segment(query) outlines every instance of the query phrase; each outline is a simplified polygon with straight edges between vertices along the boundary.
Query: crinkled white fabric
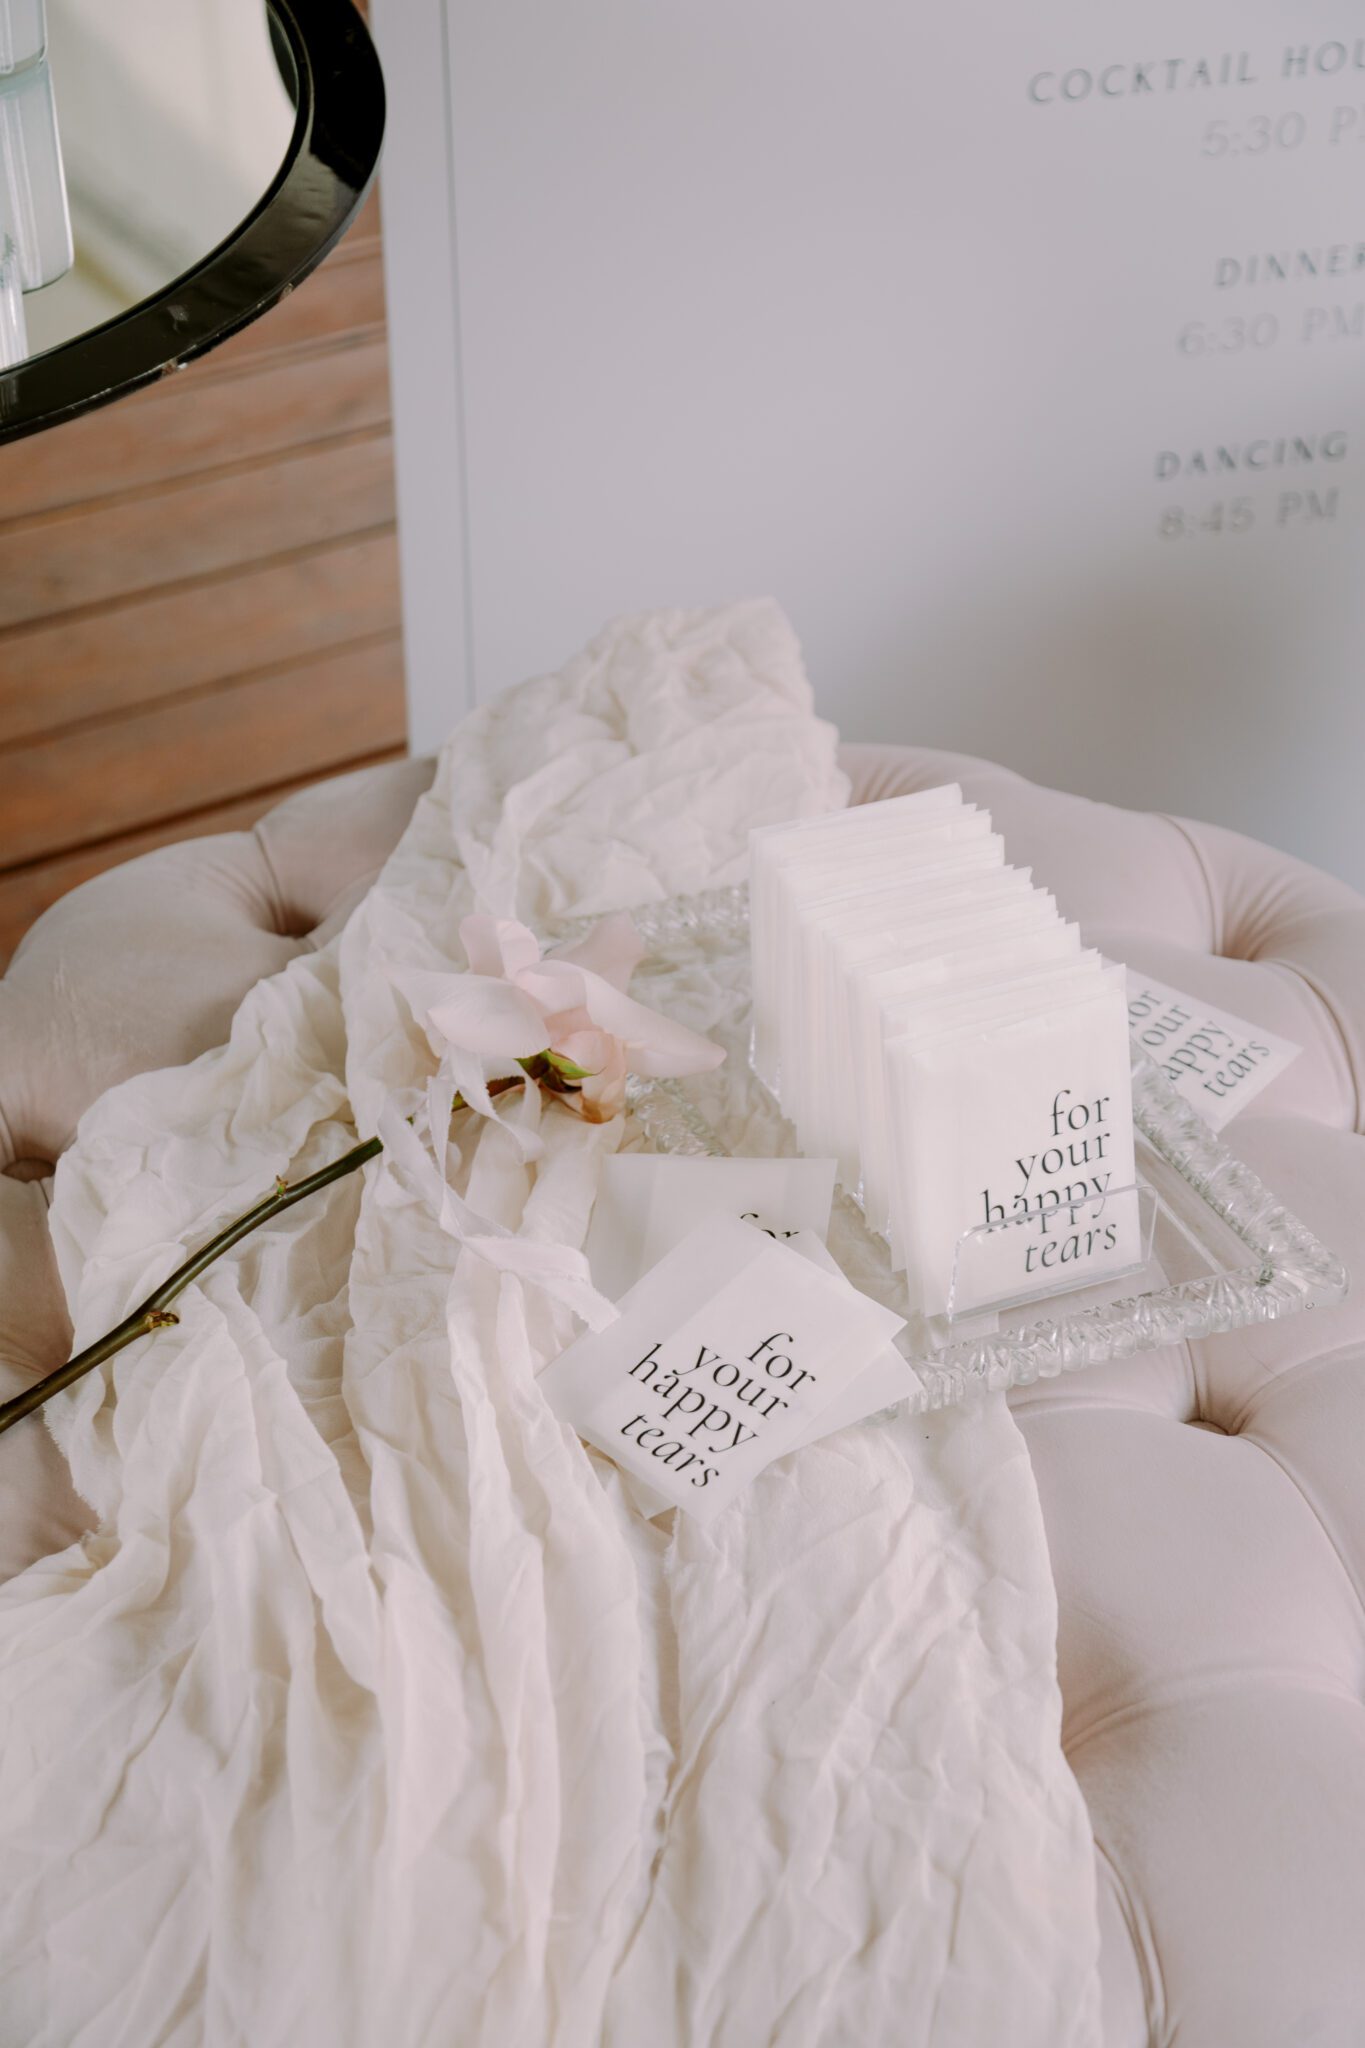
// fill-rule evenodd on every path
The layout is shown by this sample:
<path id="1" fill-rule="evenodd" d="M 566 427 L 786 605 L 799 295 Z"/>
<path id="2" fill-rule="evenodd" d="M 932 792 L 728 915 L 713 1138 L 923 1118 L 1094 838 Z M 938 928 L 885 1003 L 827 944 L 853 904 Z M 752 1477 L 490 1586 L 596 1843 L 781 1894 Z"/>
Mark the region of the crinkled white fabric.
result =
<path id="1" fill-rule="evenodd" d="M 803 2048 L 904 2042 L 908 2048 L 1078 2048 L 1098 2038 L 1092 1852 L 1083 1806 L 1060 1751 L 1053 1592 L 1030 1464 L 1003 1402 L 975 1413 L 852 1429 L 778 1463 L 711 1530 L 636 1517 L 614 1472 L 546 1409 L 535 1376 L 576 1327 L 570 1309 L 599 1158 L 621 1135 L 523 1101 L 469 1144 L 443 1218 L 421 1171 L 392 1153 L 264 1229 L 183 1298 L 183 1319 L 65 1396 L 52 1420 L 102 1529 L 0 1589 L 0 2041 L 12 2048 L 379 2048 Z M 297 1178 L 420 1097 L 434 1063 L 386 971 L 458 960 L 457 921 L 473 904 L 537 921 L 736 880 L 749 825 L 845 801 L 830 730 L 816 723 L 791 631 L 770 606 L 622 622 L 559 676 L 517 689 L 461 726 L 401 846 L 339 940 L 252 990 L 221 1051 L 117 1088 L 92 1108 L 58 1174 L 53 1223 L 80 1344 L 103 1332 L 196 1244 L 284 1174 Z M 649 985 L 689 1025 L 734 1035 L 737 992 L 699 956 Z M 517 1273 L 546 1253 L 552 1291 Z"/>

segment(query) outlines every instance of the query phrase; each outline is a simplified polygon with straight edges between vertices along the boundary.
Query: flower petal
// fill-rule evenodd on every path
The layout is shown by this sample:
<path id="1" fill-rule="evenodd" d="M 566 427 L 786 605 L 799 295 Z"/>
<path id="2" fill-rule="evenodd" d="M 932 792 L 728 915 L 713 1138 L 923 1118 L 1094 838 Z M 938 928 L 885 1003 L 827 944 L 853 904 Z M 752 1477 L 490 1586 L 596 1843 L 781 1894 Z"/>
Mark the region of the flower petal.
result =
<path id="1" fill-rule="evenodd" d="M 619 1040 L 608 1040 L 614 1052 L 601 1071 L 586 1078 L 581 1086 L 582 1112 L 587 1120 L 593 1122 L 607 1122 L 624 1108 L 628 1055 Z"/>
<path id="2" fill-rule="evenodd" d="M 539 1004 L 547 1016 L 569 1010 L 580 1010 L 586 1015 L 582 970 L 566 962 L 547 957 L 518 976 L 518 985 Z"/>
<path id="3" fill-rule="evenodd" d="M 544 1011 L 524 990 L 496 977 L 472 973 L 451 977 L 447 987 L 427 1011 L 425 1021 L 446 1043 L 486 1056 L 524 1057 L 545 1049 L 548 1035 Z"/>
<path id="4" fill-rule="evenodd" d="M 629 1070 L 647 1078 L 678 1077 L 712 1071 L 726 1060 L 726 1050 L 708 1039 L 666 1019 L 667 1037 L 647 1043 L 631 1040 L 625 1045 Z"/>
<path id="5" fill-rule="evenodd" d="M 459 931 L 472 971 L 477 974 L 514 980 L 540 960 L 540 943 L 529 928 L 515 920 L 499 919 L 476 913 L 462 920 Z"/>
<path id="6" fill-rule="evenodd" d="M 550 959 L 586 968 L 600 975 L 622 992 L 626 990 L 633 972 L 645 950 L 644 943 L 629 916 L 622 912 L 599 920 L 581 941 L 556 951 Z"/>
<path id="7" fill-rule="evenodd" d="M 572 1033 L 597 1030 L 586 1008 L 579 1006 L 547 1013 L 546 1021 L 549 1037 L 548 1042 L 552 1048 L 558 1046 L 563 1039 Z"/>
<path id="8" fill-rule="evenodd" d="M 573 976 L 581 983 L 583 1003 L 594 1025 L 623 1041 L 630 1070 L 651 1077 L 678 1076 L 711 1070 L 725 1059 L 724 1050 L 687 1028 L 633 1000 L 592 970 L 551 960 L 544 961 L 536 972 L 537 987 L 547 993 L 562 974 L 567 992 Z"/>

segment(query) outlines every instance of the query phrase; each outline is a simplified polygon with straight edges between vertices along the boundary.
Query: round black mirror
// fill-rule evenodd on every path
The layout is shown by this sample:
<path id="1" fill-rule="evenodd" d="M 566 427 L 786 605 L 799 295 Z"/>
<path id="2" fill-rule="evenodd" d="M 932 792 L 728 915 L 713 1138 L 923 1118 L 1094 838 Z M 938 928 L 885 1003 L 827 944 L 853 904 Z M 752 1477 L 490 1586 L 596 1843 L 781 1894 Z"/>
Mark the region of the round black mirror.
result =
<path id="1" fill-rule="evenodd" d="M 377 166 L 384 125 L 383 77 L 367 30 L 349 0 L 120 0 L 0 0 L 0 442 L 15 439 L 117 398 L 196 358 L 261 315 L 304 280 L 336 243 L 360 207 Z"/>

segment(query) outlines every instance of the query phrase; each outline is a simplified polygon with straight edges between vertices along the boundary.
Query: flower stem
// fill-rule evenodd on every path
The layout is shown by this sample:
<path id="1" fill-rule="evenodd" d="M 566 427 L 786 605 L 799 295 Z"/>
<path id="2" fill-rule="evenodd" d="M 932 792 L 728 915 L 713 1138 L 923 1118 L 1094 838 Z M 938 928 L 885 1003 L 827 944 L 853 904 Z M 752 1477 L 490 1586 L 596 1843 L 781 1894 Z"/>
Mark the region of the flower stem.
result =
<path id="1" fill-rule="evenodd" d="M 360 1168 L 383 1149 L 377 1136 L 363 1142 L 297 1184 L 278 1179 L 274 1192 L 234 1221 L 185 1261 L 111 1332 L 0 1406 L 0 1435 L 55 1395 L 127 1346 L 159 1328 L 177 1324 L 180 1319 L 168 1307 L 208 1266 L 266 1221 L 314 1193 Z"/>
<path id="2" fill-rule="evenodd" d="M 377 1136 L 357 1146 L 302 1181 L 292 1185 L 279 1178 L 273 1193 L 233 1222 L 187 1260 L 112 1331 L 61 1366 L 0 1405 L 0 1434 L 122 1349 L 160 1328 L 178 1324 L 179 1317 L 168 1307 L 208 1266 L 266 1221 L 301 1200 L 356 1170 L 384 1149 Z M 490 1081 L 488 1094 L 495 1096 L 524 1084 L 524 1076 L 514 1076 Z M 468 1106 L 458 1093 L 452 1103 L 452 1115 Z"/>

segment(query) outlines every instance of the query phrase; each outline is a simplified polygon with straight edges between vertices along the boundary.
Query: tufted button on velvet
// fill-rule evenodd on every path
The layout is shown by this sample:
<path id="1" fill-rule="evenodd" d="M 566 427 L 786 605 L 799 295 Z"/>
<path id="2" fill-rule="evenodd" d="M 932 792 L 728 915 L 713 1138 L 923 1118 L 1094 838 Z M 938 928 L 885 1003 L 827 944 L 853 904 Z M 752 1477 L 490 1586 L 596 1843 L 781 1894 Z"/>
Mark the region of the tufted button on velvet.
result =
<path id="1" fill-rule="evenodd" d="M 1358 917 L 1361 907 L 1360 897 L 1350 886 L 1306 864 L 1224 828 L 1184 820 L 1181 826 L 1205 873 L 1213 925 L 1212 950 L 1229 958 L 1250 961 L 1271 957 L 1321 915 L 1339 912 Z"/>
<path id="2" fill-rule="evenodd" d="M 5 1177 L 21 1182 L 49 1180 L 56 1169 L 53 1161 L 26 1158 L 14 1160 L 0 1169 Z"/>
<path id="3" fill-rule="evenodd" d="M 372 882 L 400 835 L 419 797 L 430 787 L 435 763 L 427 759 L 399 762 L 309 787 L 264 816 L 254 832 L 272 879 L 278 931 L 310 944 L 316 942 L 320 928 L 336 928 Z"/>
<path id="4" fill-rule="evenodd" d="M 1365 2036 L 1365 1512 L 1365 1289 L 1337 1309 L 1117 1362 L 1012 1395 L 1038 1481 L 1058 1592 L 1063 1738 L 1095 1826 L 1106 2048 L 1363 2048 Z M 124 1075 L 192 1056 L 220 1040 L 245 989 L 338 929 L 393 845 L 432 771 L 421 761 L 368 771 L 294 796 L 249 833 L 167 849 L 73 892 L 35 927 L 0 989 L 0 1173 L 0 1381 L 13 1386 L 64 1356 L 70 1336 L 47 1233 L 44 1183 L 13 1168 L 59 1156 L 83 1107 Z M 1360 1078 L 1365 1071 L 1365 904 L 1344 885 L 1233 834 L 1182 820 L 1142 816 L 1042 788 L 987 762 L 913 749 L 849 747 L 844 756 L 859 801 L 959 778 L 969 798 L 988 804 L 1011 853 L 1108 954 L 1302 1043 L 1304 1054 L 1229 1131 L 1234 1147 L 1357 1273 L 1365 1270 L 1365 1155 Z M 27 1423 L 4 1440 L 0 1570 L 56 1548 L 88 1525 L 42 1423 Z"/>
<path id="5" fill-rule="evenodd" d="M 431 781 L 432 763 L 404 761 L 303 791 L 267 815 L 253 831 L 195 840 L 156 851 L 94 879 L 58 902 L 27 934 L 0 986 L 0 1163 L 33 1154 L 58 1158 L 84 1109 L 105 1089 L 137 1072 L 185 1061 L 225 1039 L 233 1013 L 249 986 L 285 967 L 341 905 L 353 902 L 395 844 L 418 796 Z"/>

